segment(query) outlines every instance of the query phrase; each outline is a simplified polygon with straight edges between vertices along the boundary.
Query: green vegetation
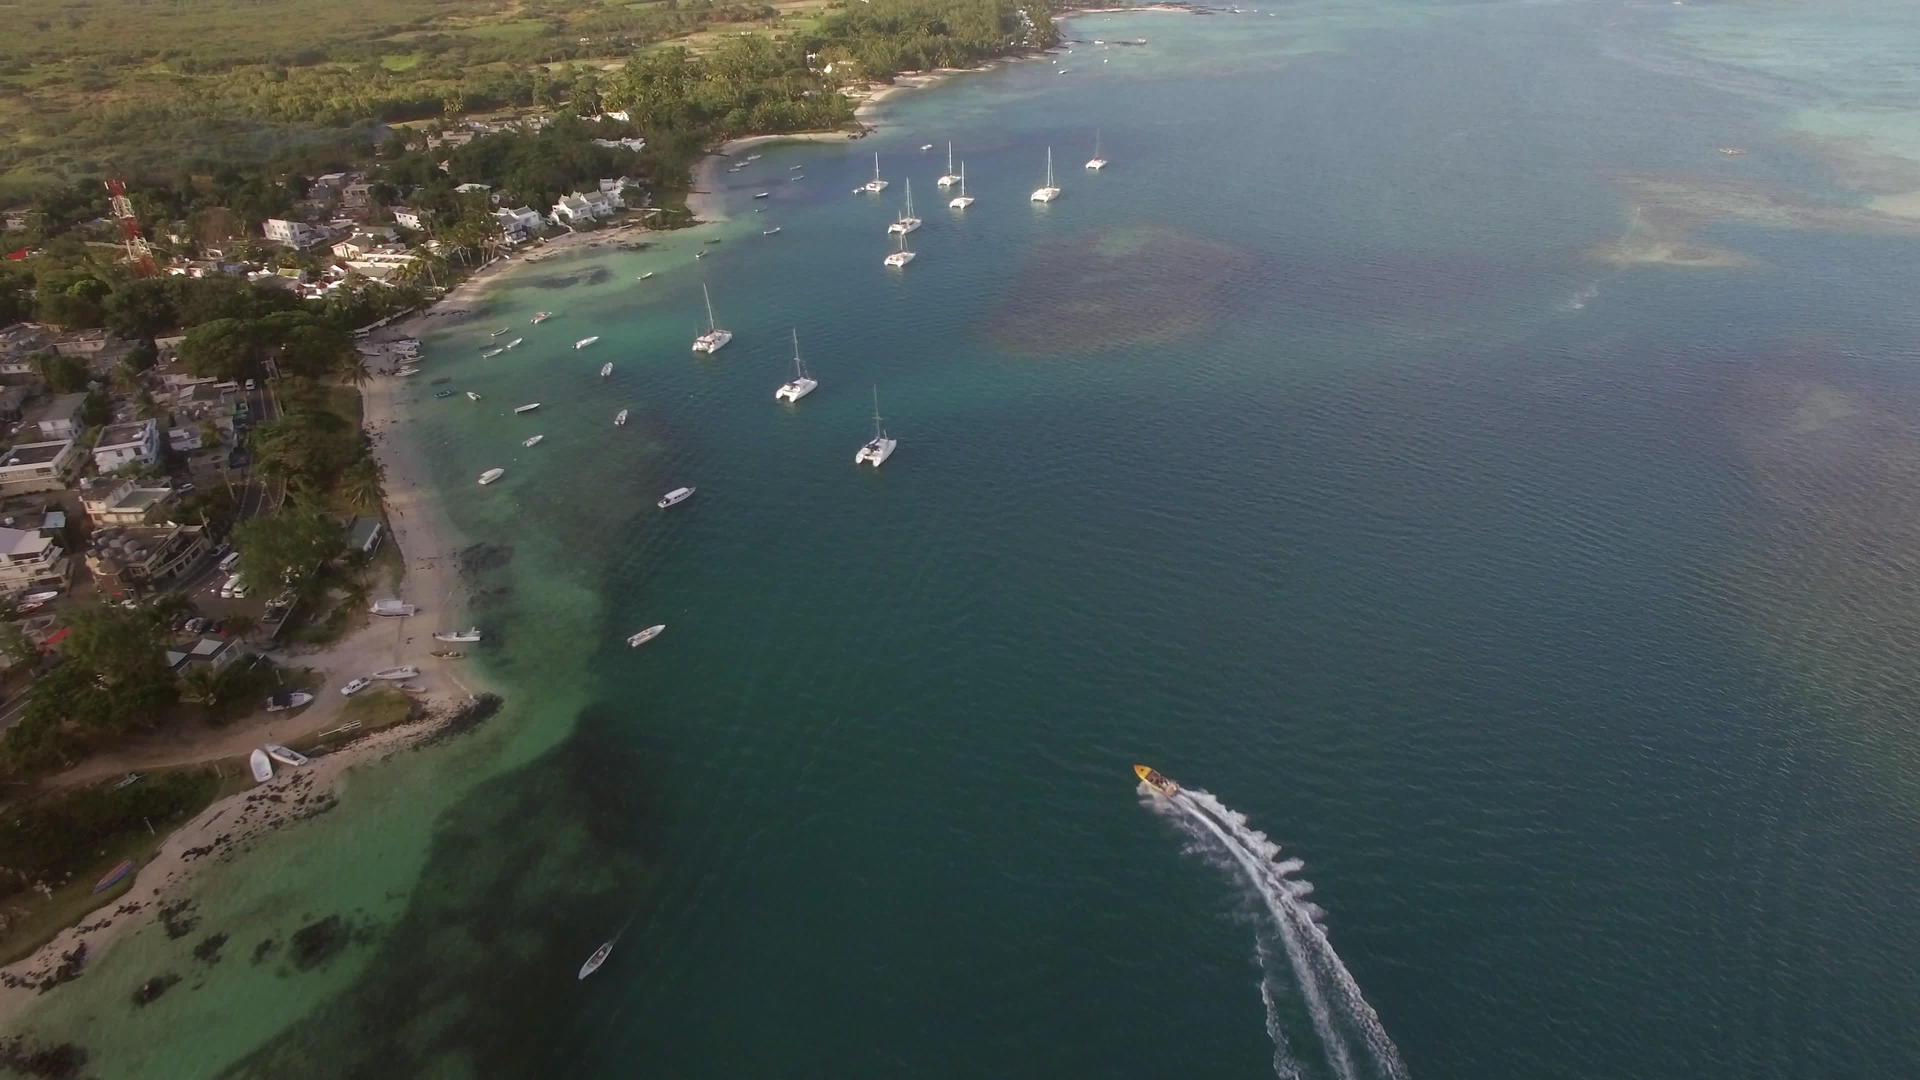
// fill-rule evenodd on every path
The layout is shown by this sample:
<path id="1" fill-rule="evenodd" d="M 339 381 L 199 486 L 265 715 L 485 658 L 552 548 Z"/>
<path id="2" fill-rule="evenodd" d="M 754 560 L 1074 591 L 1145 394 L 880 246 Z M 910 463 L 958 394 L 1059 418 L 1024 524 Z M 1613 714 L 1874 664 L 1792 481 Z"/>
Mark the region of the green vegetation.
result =
<path id="1" fill-rule="evenodd" d="M 65 662 L 39 678 L 19 720 L 0 740 L 0 766 L 13 773 L 34 772 L 80 757 L 96 745 L 131 732 L 153 729 L 166 721 L 179 689 L 161 646 L 165 618 L 154 610 L 130 610 L 102 606 L 78 610 L 68 619 L 69 635 L 61 647 Z"/>

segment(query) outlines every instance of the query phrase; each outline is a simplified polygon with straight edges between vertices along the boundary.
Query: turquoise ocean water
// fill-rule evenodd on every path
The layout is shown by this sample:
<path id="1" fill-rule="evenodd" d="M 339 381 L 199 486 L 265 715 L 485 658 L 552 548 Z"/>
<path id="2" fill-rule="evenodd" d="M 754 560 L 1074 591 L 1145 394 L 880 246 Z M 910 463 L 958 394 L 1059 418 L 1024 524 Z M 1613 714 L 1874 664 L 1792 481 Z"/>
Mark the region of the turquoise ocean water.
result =
<path id="1" fill-rule="evenodd" d="M 1078 17 L 1072 54 L 968 76 L 889 104 L 882 133 L 853 144 L 780 145 L 726 183 L 731 221 L 654 247 L 531 267 L 429 343 L 430 373 L 485 399 L 422 400 L 414 425 L 459 528 L 502 552 L 476 583 L 487 665 L 510 704 L 483 733 L 357 775 L 344 805 L 205 877 L 197 936 L 138 935 L 31 1019 L 36 1033 L 87 1043 L 100 1076 L 1138 1076 L 1799 1078 L 1909 1076 L 1920 1062 L 1914 703 L 1920 448 L 1912 302 L 1920 281 L 1914 236 L 1860 203 L 1920 186 L 1920 161 L 1901 157 L 1903 77 L 1872 61 L 1920 22 L 1896 4 L 1838 4 L 1821 15 L 1726 5 L 1348 3 L 1205 17 L 1145 14 Z M 1142 803 L 1129 771 L 1140 760 L 1211 794 L 1229 830 Z M 333 913 L 357 931 L 340 955 L 304 972 L 261 942 Z M 907 178 L 925 221 L 906 272 L 880 266 Z M 875 386 L 900 449 L 883 470 L 855 469 Z M 822 388 L 794 407 L 775 404 L 794 329 Z M 692 356 L 704 281 L 735 341 L 712 360 Z M 951 138 L 979 202 L 957 215 L 933 187 Z M 480 360 L 490 330 L 555 310 L 512 354 Z M 163 969 L 195 976 L 144 1010 L 125 994 Z M 187 949 L 213 929 L 233 934 L 224 961 L 195 968 Z M 624 926 L 613 960 L 585 984 L 573 969 Z M 1065 197 L 1030 206 L 1050 145 Z M 855 198 L 877 151 L 892 188 Z M 700 494 L 669 514 L 652 499 L 682 483 Z M 670 630 L 640 652 L 621 639 L 655 621 Z M 1111 167 L 1087 174 L 1097 130 Z"/>

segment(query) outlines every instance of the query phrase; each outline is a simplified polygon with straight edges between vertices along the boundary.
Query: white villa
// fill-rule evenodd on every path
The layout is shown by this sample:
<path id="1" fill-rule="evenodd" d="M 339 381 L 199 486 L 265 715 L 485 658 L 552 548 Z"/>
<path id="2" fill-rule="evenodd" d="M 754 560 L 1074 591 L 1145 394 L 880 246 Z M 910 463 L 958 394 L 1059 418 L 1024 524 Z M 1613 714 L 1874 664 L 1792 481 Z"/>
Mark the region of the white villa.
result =
<path id="1" fill-rule="evenodd" d="M 601 220 L 611 216 L 620 206 L 619 195 L 596 191 L 591 193 L 576 192 L 562 197 L 553 207 L 551 218 L 557 224 L 573 225 Z"/>
<path id="2" fill-rule="evenodd" d="M 104 473 L 129 465 L 152 465 L 158 460 L 159 446 L 158 424 L 153 418 L 106 426 L 93 450 L 93 458 L 97 470 Z"/>
<path id="3" fill-rule="evenodd" d="M 64 588 L 70 581 L 70 563 L 66 552 L 58 540 L 38 530 L 23 530 L 0 526 L 0 593 L 15 595 L 39 589 Z"/>
<path id="4" fill-rule="evenodd" d="M 267 219 L 262 228 L 266 239 L 300 250 L 309 250 L 327 241 L 328 233 L 305 223 L 281 219 Z"/>
<path id="5" fill-rule="evenodd" d="M 492 212 L 501 229 L 504 241 L 511 245 L 517 245 L 538 234 L 546 225 L 546 220 L 537 212 L 525 206 L 514 208 L 500 208 Z"/>

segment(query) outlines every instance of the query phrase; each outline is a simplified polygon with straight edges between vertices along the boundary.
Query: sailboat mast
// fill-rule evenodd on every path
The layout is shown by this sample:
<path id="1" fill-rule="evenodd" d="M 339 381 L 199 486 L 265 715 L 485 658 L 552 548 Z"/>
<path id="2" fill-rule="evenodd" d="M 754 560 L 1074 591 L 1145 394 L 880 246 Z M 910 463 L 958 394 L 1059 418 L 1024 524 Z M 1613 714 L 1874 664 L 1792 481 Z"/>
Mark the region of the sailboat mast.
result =
<path id="1" fill-rule="evenodd" d="M 879 161 L 877 152 L 875 152 L 874 157 L 875 173 L 874 177 L 876 181 L 881 178 Z"/>
<path id="2" fill-rule="evenodd" d="M 881 416 L 878 409 L 877 384 L 873 389 L 875 432 L 874 438 L 877 440 L 883 436 L 883 430 L 881 424 Z"/>
<path id="3" fill-rule="evenodd" d="M 709 315 L 709 328 L 710 332 L 717 328 L 717 325 L 711 304 L 710 293 L 707 285 L 703 283 L 703 294 L 708 315 Z"/>
<path id="4" fill-rule="evenodd" d="M 1051 152 L 1051 148 L 1048 146 L 1046 154 L 1046 177 L 1045 186 L 1049 188 L 1054 187 L 1054 179 Z"/>
<path id="5" fill-rule="evenodd" d="M 794 358 L 796 366 L 796 378 L 805 377 L 797 341 L 797 328 L 791 329 L 794 352 Z"/>

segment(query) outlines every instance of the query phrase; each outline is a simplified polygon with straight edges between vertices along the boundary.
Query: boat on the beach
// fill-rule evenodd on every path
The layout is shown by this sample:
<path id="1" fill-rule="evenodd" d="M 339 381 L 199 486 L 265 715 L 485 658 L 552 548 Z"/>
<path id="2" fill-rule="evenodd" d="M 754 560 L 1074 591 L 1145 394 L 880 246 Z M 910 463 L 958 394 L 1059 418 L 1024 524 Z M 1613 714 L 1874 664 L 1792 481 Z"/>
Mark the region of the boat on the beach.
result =
<path id="1" fill-rule="evenodd" d="M 250 752 L 248 759 L 249 769 L 255 783 L 262 783 L 272 778 L 273 772 L 273 763 L 264 750 L 256 748 Z"/>
<path id="2" fill-rule="evenodd" d="M 541 403 L 537 402 L 532 402 L 517 407 L 513 410 L 515 414 L 524 414 L 536 410 L 540 407 Z"/>
<path id="3" fill-rule="evenodd" d="M 426 687 L 420 684 L 408 682 L 399 684 L 397 688 L 403 692 L 410 694 L 423 694 L 427 692 Z"/>
<path id="4" fill-rule="evenodd" d="M 510 331 L 510 327 L 502 327 L 491 332 L 490 337 L 496 338 Z"/>
<path id="5" fill-rule="evenodd" d="M 400 368 L 394 372 L 395 377 L 408 377 L 420 374 L 422 369 L 416 367 Z"/>
<path id="6" fill-rule="evenodd" d="M 877 387 L 874 387 L 874 435 L 856 454 L 856 464 L 869 463 L 876 468 L 880 467 L 891 455 L 897 447 L 897 439 L 887 435 L 882 425 L 882 419 L 878 410 Z"/>
<path id="7" fill-rule="evenodd" d="M 536 325 L 551 317 L 555 313 L 548 311 L 536 312 L 529 322 Z"/>
<path id="8" fill-rule="evenodd" d="M 481 352 L 481 358 L 491 358 L 499 355 L 505 351 L 503 347 L 497 347 Z"/>
<path id="9" fill-rule="evenodd" d="M 670 491 L 657 500 L 657 508 L 664 509 L 680 504 L 694 495 L 697 489 L 691 486 L 683 486 Z"/>
<path id="10" fill-rule="evenodd" d="M 1030 202 L 1049 203 L 1057 199 L 1061 194 L 1061 189 L 1055 185 L 1051 150 L 1049 146 L 1046 155 L 1046 170 L 1044 186 L 1034 190 L 1030 196 Z"/>
<path id="11" fill-rule="evenodd" d="M 137 865 L 134 860 L 129 858 L 118 863 L 99 879 L 91 890 L 92 894 L 98 894 L 111 888 L 123 880 L 134 871 Z"/>
<path id="12" fill-rule="evenodd" d="M 278 763 L 293 767 L 300 767 L 309 764 L 310 758 L 281 744 L 267 743 L 263 748 L 268 756 Z"/>
<path id="13" fill-rule="evenodd" d="M 482 641 L 483 633 L 478 627 L 471 627 L 465 630 L 435 632 L 433 636 L 435 641 L 465 643 L 470 642 Z"/>
<path id="14" fill-rule="evenodd" d="M 1102 170 L 1108 163 L 1101 151 L 1101 139 L 1099 130 L 1096 129 L 1096 146 L 1094 156 L 1085 163 L 1085 169 L 1092 171 Z"/>
<path id="15" fill-rule="evenodd" d="M 713 355 L 732 340 L 732 332 L 718 327 L 714 315 L 708 286 L 703 282 L 703 295 L 709 320 L 709 330 L 695 338 L 691 351 Z"/>
<path id="16" fill-rule="evenodd" d="M 624 408 L 616 412 L 613 422 L 615 426 L 625 426 L 629 415 L 629 410 Z"/>
<path id="17" fill-rule="evenodd" d="M 373 615 L 385 617 L 407 617 L 415 614 L 418 609 L 416 605 L 393 598 L 375 600 L 368 611 Z"/>
<path id="18" fill-rule="evenodd" d="M 1133 768 L 1140 781 L 1164 797 L 1170 798 L 1179 793 L 1180 789 L 1177 784 L 1148 766 L 1136 764 Z"/>
<path id="19" fill-rule="evenodd" d="M 544 440 L 544 434 L 536 434 L 523 440 L 523 447 L 530 448 L 534 447 Z"/>
<path id="20" fill-rule="evenodd" d="M 435 658 L 446 660 L 453 660 L 465 658 L 465 653 L 460 651 L 452 651 L 441 650 L 431 652 L 429 655 Z"/>
<path id="21" fill-rule="evenodd" d="M 806 374 L 797 343 L 797 328 L 792 331 L 794 352 L 795 377 L 777 389 L 775 395 L 775 399 L 792 403 L 811 393 L 817 386 L 817 381 Z"/>
<path id="22" fill-rule="evenodd" d="M 312 694 L 298 691 L 279 692 L 270 696 L 267 702 L 266 711 L 270 712 L 283 711 L 300 708 L 311 703 L 314 699 Z"/>
<path id="23" fill-rule="evenodd" d="M 905 232 L 897 233 L 899 240 L 899 249 L 887 255 L 883 261 L 887 267 L 898 268 L 904 268 L 916 257 L 916 253 L 908 249 Z"/>
<path id="24" fill-rule="evenodd" d="M 630 647 L 637 647 L 654 639 L 666 628 L 665 624 L 657 624 L 629 636 L 627 642 Z"/>
<path id="25" fill-rule="evenodd" d="M 880 174 L 879 155 L 876 151 L 874 155 L 874 178 L 866 183 L 860 188 L 856 189 L 856 193 L 878 193 L 885 190 L 889 182 L 882 178 Z"/>
<path id="26" fill-rule="evenodd" d="M 914 215 L 911 194 L 911 183 L 910 178 L 904 182 L 905 200 L 902 215 L 889 225 L 887 231 L 891 234 L 904 234 L 917 230 L 922 225 L 922 220 Z"/>
<path id="27" fill-rule="evenodd" d="M 604 964 L 612 952 L 618 939 L 604 942 L 583 964 L 579 970 L 578 979 L 583 980 L 592 974 Z"/>
<path id="28" fill-rule="evenodd" d="M 497 467 L 486 470 L 480 474 L 477 481 L 480 486 L 486 486 L 492 484 L 504 475 L 505 469 Z"/>
<path id="29" fill-rule="evenodd" d="M 972 205 L 975 198 L 967 194 L 965 184 L 965 163 L 962 161 L 960 168 L 959 185 L 960 193 L 949 202 L 950 209 L 963 210 Z"/>
<path id="30" fill-rule="evenodd" d="M 482 400 L 481 395 L 476 392 L 470 390 L 465 392 L 467 397 L 471 400 L 476 402 Z"/>
<path id="31" fill-rule="evenodd" d="M 955 172 L 951 141 L 947 142 L 947 163 L 946 172 L 936 180 L 937 187 L 944 189 L 954 185 L 960 181 L 960 177 Z"/>
<path id="32" fill-rule="evenodd" d="M 613 363 L 609 361 L 603 364 L 599 371 L 600 377 L 605 378 L 611 375 L 613 368 Z"/>
<path id="33" fill-rule="evenodd" d="M 594 335 L 578 340 L 574 345 L 574 349 L 579 350 L 588 347 L 600 340 L 600 336 Z"/>
<path id="34" fill-rule="evenodd" d="M 504 348 L 507 350 L 512 350 L 524 341 L 524 338 L 515 338 L 507 342 Z"/>
<path id="35" fill-rule="evenodd" d="M 402 665 L 383 669 L 371 673 L 370 678 L 382 681 L 401 681 L 417 677 L 420 673 L 417 667 L 410 665 Z"/>

